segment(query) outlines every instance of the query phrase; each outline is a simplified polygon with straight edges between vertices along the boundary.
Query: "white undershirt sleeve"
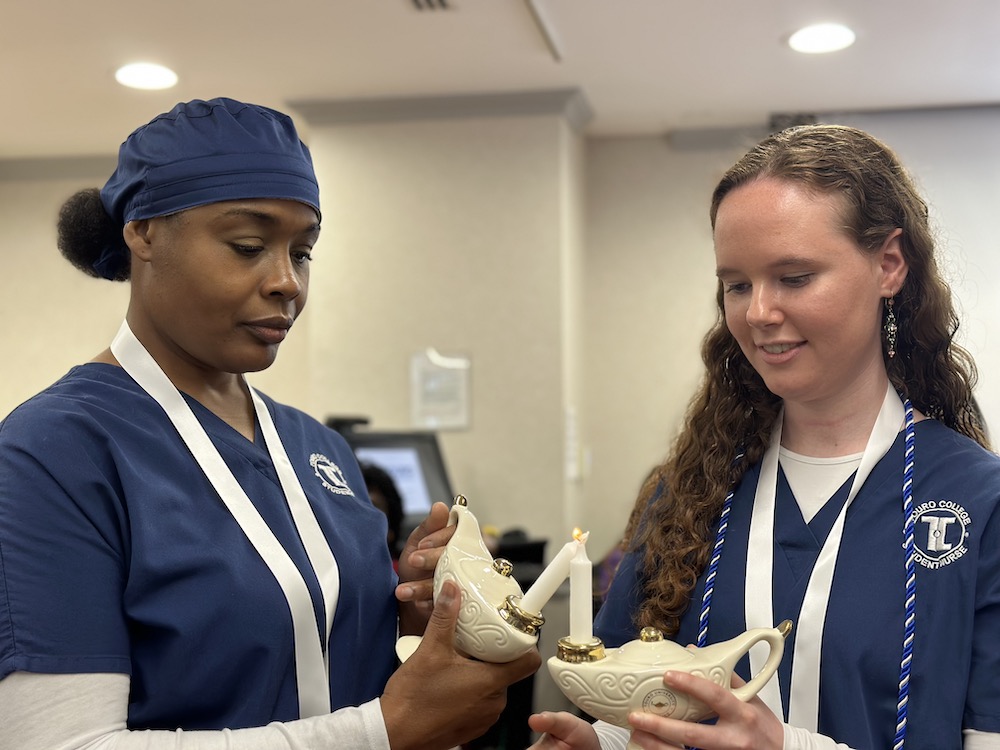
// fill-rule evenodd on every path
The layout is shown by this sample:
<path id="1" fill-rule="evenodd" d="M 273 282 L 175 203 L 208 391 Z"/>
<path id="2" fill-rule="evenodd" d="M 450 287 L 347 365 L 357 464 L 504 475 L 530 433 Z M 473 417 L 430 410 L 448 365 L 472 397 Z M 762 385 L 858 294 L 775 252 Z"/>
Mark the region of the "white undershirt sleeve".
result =
<path id="1" fill-rule="evenodd" d="M 127 730 L 126 723 L 130 678 L 122 674 L 41 674 L 16 672 L 0 681 L 0 750 L 329 750 L 333 748 L 357 748 L 361 750 L 390 750 L 379 700 L 375 699 L 359 707 L 341 709 L 331 714 L 256 728 L 210 731 Z"/>
<path id="2" fill-rule="evenodd" d="M 121 674 L 82 674 L 66 675 L 17 672 L 0 681 L 0 750 L 328 750 L 339 746 L 364 750 L 390 750 L 378 698 L 356 708 L 345 708 L 328 715 L 247 729 L 208 731 L 127 730 L 126 725 L 129 677 Z M 783 750 L 852 750 L 846 745 L 837 743 L 831 738 L 785 724 Z M 628 730 L 598 720 L 594 726 L 603 750 L 624 750 L 629 736 Z M 1000 734 L 964 730 L 964 750 L 1000 750 Z"/>
<path id="3" fill-rule="evenodd" d="M 598 720 L 593 725 L 595 731 L 599 739 L 602 750 L 625 750 L 630 734 L 629 730 Z"/>
<path id="4" fill-rule="evenodd" d="M 839 743 L 824 735 L 813 733 L 801 728 L 783 724 L 784 732 L 783 750 L 852 750 L 849 746 Z"/>
<path id="5" fill-rule="evenodd" d="M 1000 734 L 996 733 L 978 731 L 970 729 L 963 730 L 963 750 L 1000 750 Z"/>

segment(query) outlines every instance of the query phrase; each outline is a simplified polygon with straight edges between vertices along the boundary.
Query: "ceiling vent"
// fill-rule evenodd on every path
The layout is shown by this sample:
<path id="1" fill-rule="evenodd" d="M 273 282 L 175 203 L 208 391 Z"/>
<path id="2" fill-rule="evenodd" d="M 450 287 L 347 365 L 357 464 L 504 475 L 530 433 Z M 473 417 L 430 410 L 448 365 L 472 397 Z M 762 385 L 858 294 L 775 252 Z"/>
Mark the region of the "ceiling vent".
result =
<path id="1" fill-rule="evenodd" d="M 452 10 L 448 0 L 411 0 L 416 9 L 421 11 L 428 10 Z"/>

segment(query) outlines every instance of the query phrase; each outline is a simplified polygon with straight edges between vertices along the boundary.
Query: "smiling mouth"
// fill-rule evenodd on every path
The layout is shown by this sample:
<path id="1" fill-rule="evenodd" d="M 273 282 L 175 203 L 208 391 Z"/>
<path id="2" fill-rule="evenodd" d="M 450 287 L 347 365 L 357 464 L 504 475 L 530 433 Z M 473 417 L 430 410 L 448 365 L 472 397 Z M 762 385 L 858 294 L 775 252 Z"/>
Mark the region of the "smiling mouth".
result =
<path id="1" fill-rule="evenodd" d="M 799 344 L 772 344 L 768 345 L 761 345 L 761 349 L 767 353 L 772 354 L 781 354 L 797 347 Z"/>

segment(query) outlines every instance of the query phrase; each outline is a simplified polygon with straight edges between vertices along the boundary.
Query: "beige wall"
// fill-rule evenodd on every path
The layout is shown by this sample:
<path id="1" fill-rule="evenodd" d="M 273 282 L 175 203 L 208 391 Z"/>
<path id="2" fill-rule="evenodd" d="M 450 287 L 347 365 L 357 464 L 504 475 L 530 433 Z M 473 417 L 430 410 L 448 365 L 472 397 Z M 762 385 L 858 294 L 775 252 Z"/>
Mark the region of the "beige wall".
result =
<path id="1" fill-rule="evenodd" d="M 585 486 L 588 522 L 601 532 L 594 547 L 611 540 L 611 531 L 624 523 L 641 480 L 667 448 L 700 375 L 699 347 L 702 335 L 714 319 L 714 265 L 708 216 L 709 195 L 721 173 L 753 142 L 725 133 L 678 139 L 691 147 L 672 148 L 665 137 L 589 139 L 586 160 L 585 253 L 586 407 L 593 464 Z M 951 284 L 962 323 L 956 339 L 976 356 L 980 377 L 976 394 L 997 449 L 1000 440 L 1000 244 L 993 221 L 1000 198 L 1000 144 L 994 135 L 1000 130 L 1000 106 L 949 110 L 829 115 L 823 119 L 864 128 L 887 142 L 912 172 L 929 203 L 943 272 Z"/>
<path id="2" fill-rule="evenodd" d="M 708 196 L 717 177 L 740 150 L 733 145 L 679 151 L 661 137 L 581 139 L 560 113 L 402 119 L 377 123 L 311 123 L 309 134 L 323 190 L 324 231 L 314 265 L 310 305 L 272 370 L 251 377 L 261 389 L 322 419 L 331 414 L 368 414 L 377 430 L 409 426 L 409 357 L 425 346 L 472 358 L 472 428 L 441 436 L 456 489 L 466 494 L 480 519 L 504 527 L 523 525 L 557 545 L 572 524 L 591 529 L 591 556 L 598 557 L 618 539 L 641 478 L 664 453 L 699 376 L 698 344 L 713 318 L 713 263 L 707 215 Z M 107 171 L 67 178 L 13 178 L 0 162 L 0 283 L 8 332 L 0 375 L 0 415 L 107 345 L 122 318 L 128 287 L 89 279 L 70 267 L 55 251 L 54 220 L 59 204 L 76 188 L 102 183 Z M 998 263 L 992 220 L 998 196 L 1000 108 L 870 118 L 859 122 L 898 147 L 929 193 L 965 323 L 959 336 L 978 356 L 984 372 L 979 395 L 995 434 L 1000 423 Z M 566 446 L 567 423 L 574 420 L 580 444 Z"/>
<path id="3" fill-rule="evenodd" d="M 714 321 L 714 259 L 707 211 L 708 197 L 722 171 L 737 154 L 729 150 L 685 152 L 671 148 L 666 138 L 591 139 L 587 151 L 586 253 L 585 258 L 586 402 L 591 467 L 586 485 L 587 516 L 594 528 L 593 550 L 607 550 L 619 539 L 642 479 L 665 454 L 702 371 L 699 350 L 702 335 Z"/>
<path id="4" fill-rule="evenodd" d="M 315 414 L 363 414 L 371 417 L 373 430 L 410 427 L 409 357 L 430 346 L 447 355 L 463 355 L 472 359 L 471 427 L 467 430 L 441 432 L 441 437 L 455 489 L 467 496 L 480 521 L 505 528 L 522 524 L 541 536 L 568 539 L 563 506 L 572 492 L 562 472 L 563 411 L 576 370 L 566 353 L 573 326 L 563 310 L 573 296 L 570 267 L 575 237 L 562 216 L 578 191 L 569 178 L 579 170 L 579 139 L 559 116 L 470 118 L 356 125 L 312 126 L 310 138 L 326 205 L 322 244 L 314 262 L 309 318 L 311 411 Z"/>
<path id="5" fill-rule="evenodd" d="M 583 141 L 559 109 L 538 114 L 424 119 L 373 124 L 310 124 L 309 137 L 322 189 L 324 230 L 313 261 L 309 305 L 272 369 L 249 378 L 260 389 L 321 419 L 333 414 L 369 415 L 374 430 L 410 427 L 409 357 L 427 347 L 470 357 L 472 364 L 471 426 L 469 430 L 443 431 L 441 438 L 456 491 L 466 494 L 481 521 L 502 527 L 523 526 L 539 538 L 568 539 L 572 525 L 583 525 L 579 500 L 583 478 L 567 478 L 564 445 L 565 414 L 582 414 L 580 375 L 581 224 Z M 0 379 L 0 416 L 108 344 L 124 314 L 129 287 L 87 278 L 64 261 L 55 249 L 54 220 L 61 202 L 77 188 L 102 184 L 107 172 L 69 179 L 0 179 L 0 221 L 7 250 L 0 258 L 0 274 L 14 325 Z"/>
<path id="6" fill-rule="evenodd" d="M 109 176 L 105 174 L 70 179 L 0 180 L 0 292 L 6 331 L 0 375 L 0 418 L 19 403 L 63 375 L 72 366 L 89 359 L 107 346 L 122 321 L 128 298 L 128 286 L 93 279 L 78 271 L 62 258 L 56 248 L 56 217 L 63 200 L 78 189 L 95 186 Z"/>
<path id="7" fill-rule="evenodd" d="M 889 143 L 912 172 L 929 205 L 932 225 L 936 232 L 941 270 L 952 288 L 961 323 L 956 339 L 974 355 L 980 373 L 976 396 L 989 426 L 994 449 L 1000 448 L 1000 276 L 1000 237 L 995 228 L 1000 200 L 1000 106 L 910 113 L 898 112 L 842 115 L 840 121 L 866 130 Z"/>

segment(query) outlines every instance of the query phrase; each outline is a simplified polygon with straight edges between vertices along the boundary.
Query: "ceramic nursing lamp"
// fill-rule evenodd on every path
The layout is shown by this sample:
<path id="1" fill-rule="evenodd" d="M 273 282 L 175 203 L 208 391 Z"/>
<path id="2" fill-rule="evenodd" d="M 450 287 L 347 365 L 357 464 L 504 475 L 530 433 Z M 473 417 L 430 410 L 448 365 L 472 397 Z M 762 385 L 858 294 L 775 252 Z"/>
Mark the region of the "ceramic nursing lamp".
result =
<path id="1" fill-rule="evenodd" d="M 522 589 L 512 576 L 513 564 L 501 558 L 494 559 L 484 543 L 478 521 L 469 509 L 466 498 L 458 495 L 449 514 L 449 525 L 457 527 L 437 565 L 434 577 L 434 598 L 438 596 L 444 581 L 454 581 L 461 592 L 462 601 L 457 624 L 455 642 L 457 649 L 483 661 L 498 663 L 513 661 L 536 646 L 540 627 L 545 623 L 540 611 L 530 612 L 521 607 Z M 402 662 L 413 653 L 420 641 L 420 636 L 403 636 L 397 643 L 397 654 Z"/>
<path id="2" fill-rule="evenodd" d="M 662 679 L 667 670 L 685 671 L 730 689 L 733 670 L 742 657 L 758 642 L 766 642 L 770 648 L 769 656 L 760 671 L 746 684 L 731 690 L 738 699 L 746 701 L 754 697 L 773 675 L 781 660 L 785 639 L 792 629 L 792 622 L 787 620 L 775 628 L 760 628 L 749 630 L 733 639 L 701 648 L 687 648 L 663 638 L 661 632 L 653 628 L 644 628 L 637 639 L 606 653 L 601 649 L 588 653 L 570 648 L 561 641 L 557 656 L 548 659 L 548 667 L 555 682 L 567 698 L 588 714 L 620 727 L 628 728 L 627 716 L 633 711 L 644 711 L 688 721 L 700 721 L 713 715 L 707 705 L 683 693 L 667 688 Z M 630 750 L 637 748 L 630 743 Z"/>
<path id="3" fill-rule="evenodd" d="M 712 715 L 708 706 L 687 695 L 667 688 L 663 681 L 664 672 L 671 670 L 688 672 L 730 689 L 734 667 L 755 644 L 765 642 L 770 652 L 761 670 L 745 685 L 731 690 L 738 699 L 746 701 L 756 695 L 777 670 L 792 623 L 786 620 L 774 628 L 754 628 L 730 640 L 701 648 L 686 648 L 664 638 L 657 629 L 644 628 L 637 639 L 607 653 L 601 640 L 592 636 L 591 564 L 585 552 L 586 534 L 578 532 L 557 554 L 525 594 L 512 576 L 513 565 L 502 558 L 494 559 L 484 543 L 479 525 L 464 496 L 456 496 L 447 524 L 456 528 L 435 569 L 433 597 L 437 597 L 445 580 L 456 582 L 462 598 L 454 642 L 457 649 L 483 661 L 498 663 L 511 661 L 535 648 L 543 621 L 541 610 L 567 576 L 571 579 L 571 634 L 559 640 L 557 655 L 547 660 L 550 673 L 563 694 L 584 712 L 625 729 L 631 711 L 645 711 L 689 721 L 699 721 Z M 420 636 L 403 636 L 397 643 L 397 655 L 404 662 L 420 644 Z"/>

